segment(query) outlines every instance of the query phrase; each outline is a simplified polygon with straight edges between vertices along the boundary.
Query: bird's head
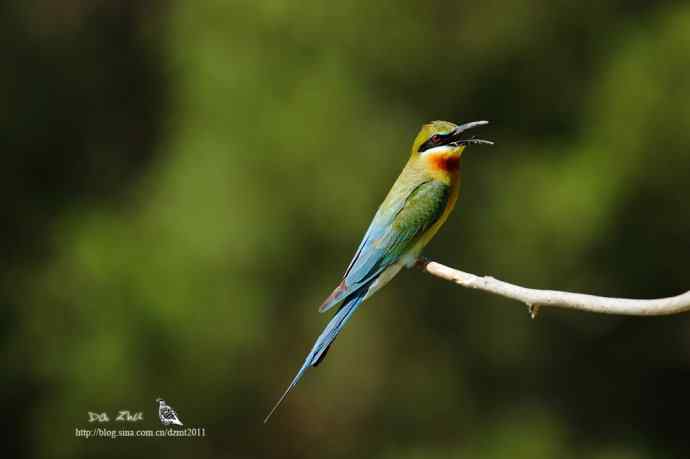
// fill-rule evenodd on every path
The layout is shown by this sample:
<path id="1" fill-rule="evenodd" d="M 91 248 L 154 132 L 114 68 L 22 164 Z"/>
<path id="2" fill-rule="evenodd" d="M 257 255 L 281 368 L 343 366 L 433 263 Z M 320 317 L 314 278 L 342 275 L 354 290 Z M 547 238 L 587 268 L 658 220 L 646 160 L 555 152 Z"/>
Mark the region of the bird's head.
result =
<path id="1" fill-rule="evenodd" d="M 164 400 L 160 398 L 158 398 L 157 397 L 156 402 L 160 404 L 160 403 L 164 403 Z"/>
<path id="2" fill-rule="evenodd" d="M 493 145 L 493 142 L 476 138 L 475 136 L 467 137 L 464 132 L 478 126 L 486 125 L 489 121 L 476 121 L 458 125 L 445 121 L 433 121 L 422 126 L 413 144 L 412 155 L 425 160 L 432 167 L 446 170 L 457 169 L 460 157 L 467 144 L 484 144 Z"/>

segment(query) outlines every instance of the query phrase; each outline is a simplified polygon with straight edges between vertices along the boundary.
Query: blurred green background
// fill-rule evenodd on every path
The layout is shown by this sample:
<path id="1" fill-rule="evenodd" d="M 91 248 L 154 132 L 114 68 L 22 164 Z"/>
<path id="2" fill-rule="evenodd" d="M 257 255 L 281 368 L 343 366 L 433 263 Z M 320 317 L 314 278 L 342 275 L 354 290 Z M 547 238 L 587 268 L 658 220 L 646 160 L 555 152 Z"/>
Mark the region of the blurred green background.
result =
<path id="1" fill-rule="evenodd" d="M 7 457 L 310 458 L 565 458 L 628 459 L 689 457 L 690 317 L 625 318 L 547 309 L 533 322 L 521 304 L 457 287 L 416 271 L 404 272 L 355 316 L 322 366 L 309 372 L 267 427 L 260 422 L 294 374 L 327 319 L 315 309 L 337 283 L 374 212 L 403 165 L 420 124 L 431 119 L 493 121 L 477 133 L 498 143 L 492 148 L 470 148 L 465 155 L 463 191 L 456 211 L 425 254 L 448 265 L 530 286 L 630 297 L 664 297 L 690 289 L 688 259 L 690 244 L 690 3 L 673 1 L 578 2 L 535 0 L 469 2 L 435 1 L 163 1 L 27 0 L 0 3 L 0 33 L 5 63 L 0 74 L 2 255 L 0 262 L 3 432 Z M 144 421 L 127 428 L 158 428 L 154 399 L 161 396 L 176 408 L 185 425 L 207 428 L 205 439 L 76 439 L 76 427 L 92 428 L 86 412 L 144 411 Z"/>

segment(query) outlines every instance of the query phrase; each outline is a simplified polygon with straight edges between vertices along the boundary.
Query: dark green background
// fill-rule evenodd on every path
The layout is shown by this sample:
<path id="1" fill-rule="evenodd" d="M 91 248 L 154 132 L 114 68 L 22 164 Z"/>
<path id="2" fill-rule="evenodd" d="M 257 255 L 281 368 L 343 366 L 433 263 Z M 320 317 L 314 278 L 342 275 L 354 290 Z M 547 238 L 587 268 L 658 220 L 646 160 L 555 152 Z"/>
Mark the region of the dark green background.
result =
<path id="1" fill-rule="evenodd" d="M 547 309 L 533 322 L 521 304 L 454 286 L 416 271 L 404 273 L 358 312 L 321 367 L 311 370 L 267 427 L 260 422 L 295 372 L 327 319 L 315 309 L 338 281 L 370 219 L 404 162 L 419 125 L 432 119 L 493 121 L 477 135 L 497 141 L 494 148 L 469 148 L 463 161 L 464 181 L 458 208 L 425 254 L 446 264 L 526 285 L 629 297 L 663 297 L 690 289 L 688 258 L 690 246 L 690 3 L 633 1 L 585 2 L 538 0 L 467 2 L 439 1 L 162 1 L 28 0 L 4 2 L 0 7 L 3 60 L 0 82 L 2 253 L 0 264 L 3 429 L 8 457 L 327 458 L 678 458 L 690 456 L 690 317 L 626 318 Z M 74 428 L 89 427 L 87 412 L 144 411 L 144 421 L 129 428 L 158 428 L 154 399 L 161 396 L 176 408 L 185 425 L 206 427 L 205 440 L 104 440 L 75 438 Z"/>

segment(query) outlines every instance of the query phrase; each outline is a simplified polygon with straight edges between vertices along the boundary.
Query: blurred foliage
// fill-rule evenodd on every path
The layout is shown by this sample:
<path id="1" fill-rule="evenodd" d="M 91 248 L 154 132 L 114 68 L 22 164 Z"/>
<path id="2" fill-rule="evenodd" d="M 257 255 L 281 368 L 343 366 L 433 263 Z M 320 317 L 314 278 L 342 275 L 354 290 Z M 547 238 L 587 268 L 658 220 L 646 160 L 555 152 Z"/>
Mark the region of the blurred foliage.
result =
<path id="1" fill-rule="evenodd" d="M 315 308 L 336 284 L 371 216 L 402 166 L 420 123 L 433 119 L 493 121 L 481 134 L 498 142 L 494 148 L 469 149 L 463 163 L 463 190 L 457 210 L 426 254 L 454 266 L 528 285 L 633 297 L 660 297 L 688 290 L 690 235 L 687 189 L 690 181 L 690 5 L 684 2 L 445 1 L 355 2 L 284 1 L 112 2 L 27 0 L 0 5 L 0 27 L 7 63 L 0 75 L 2 143 L 7 153 L 2 171 L 3 247 L 0 276 L 5 315 L 1 328 L 5 447 L 14 457 L 116 457 L 122 455 L 184 457 L 574 458 L 627 459 L 687 457 L 690 453 L 683 416 L 690 402 L 690 320 L 685 316 L 637 319 L 547 310 L 534 323 L 519 304 L 455 287 L 417 272 L 406 272 L 366 305 L 339 339 L 324 365 L 310 372 L 267 427 L 260 421 L 292 376 L 326 320 Z M 75 427 L 89 427 L 87 411 L 144 410 L 145 421 L 133 428 L 157 428 L 154 399 L 160 396 L 171 402 L 187 425 L 206 427 L 208 438 L 191 440 L 105 440 L 74 438 Z"/>

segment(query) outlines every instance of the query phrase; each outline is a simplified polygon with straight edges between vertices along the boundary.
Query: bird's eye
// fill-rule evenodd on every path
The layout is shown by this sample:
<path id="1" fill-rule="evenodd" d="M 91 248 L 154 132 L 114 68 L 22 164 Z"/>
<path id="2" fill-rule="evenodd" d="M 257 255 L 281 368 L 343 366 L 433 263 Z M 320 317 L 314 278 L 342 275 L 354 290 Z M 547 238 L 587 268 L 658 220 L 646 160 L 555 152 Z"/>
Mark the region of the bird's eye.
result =
<path id="1" fill-rule="evenodd" d="M 434 134 L 431 138 L 432 142 L 435 144 L 439 143 L 441 139 L 441 136 L 437 134 Z"/>

